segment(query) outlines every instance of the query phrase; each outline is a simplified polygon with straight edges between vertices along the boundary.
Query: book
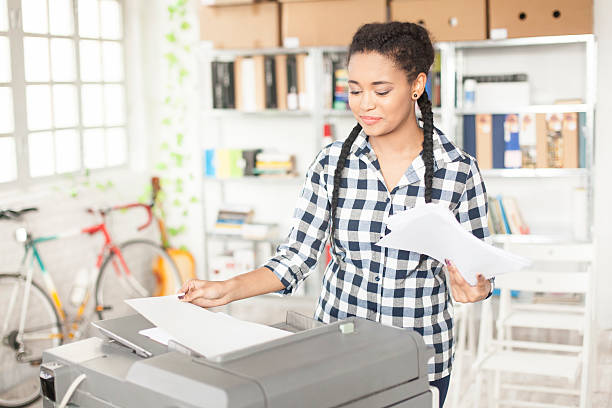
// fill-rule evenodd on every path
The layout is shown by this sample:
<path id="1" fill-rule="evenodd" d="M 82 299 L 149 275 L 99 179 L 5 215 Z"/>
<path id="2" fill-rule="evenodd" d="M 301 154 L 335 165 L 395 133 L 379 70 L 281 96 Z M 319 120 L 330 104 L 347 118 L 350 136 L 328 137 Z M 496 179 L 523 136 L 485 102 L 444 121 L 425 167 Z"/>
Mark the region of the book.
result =
<path id="1" fill-rule="evenodd" d="M 520 168 L 522 164 L 522 155 L 519 140 L 519 120 L 517 114 L 509 114 L 505 116 L 504 127 L 504 140 L 505 144 L 504 155 L 504 168 Z"/>
<path id="2" fill-rule="evenodd" d="M 281 54 L 283 55 L 275 55 L 274 58 L 275 62 L 276 84 L 276 94 L 277 108 L 280 110 L 284 110 L 288 109 L 287 100 L 288 88 L 287 65 L 287 55 Z"/>
<path id="3" fill-rule="evenodd" d="M 563 159 L 562 168 L 579 168 L 579 142 L 578 119 L 578 115 L 575 111 L 569 113 L 564 113 L 562 120 L 562 128 L 561 133 L 563 140 Z"/>
<path id="4" fill-rule="evenodd" d="M 304 109 L 309 109 L 307 84 L 306 77 L 306 64 L 307 54 L 297 54 L 296 57 L 296 71 L 297 83 L 298 105 L 299 109 L 306 110 Z"/>
<path id="5" fill-rule="evenodd" d="M 296 110 L 299 108 L 298 89 L 297 64 L 296 57 L 295 55 L 287 55 L 286 59 L 287 79 L 287 109 L 292 110 Z"/>
<path id="6" fill-rule="evenodd" d="M 265 56 L 263 55 L 252 56 L 254 70 L 253 74 L 254 88 L 254 96 L 255 106 L 254 110 L 265 110 L 267 102 L 266 99 L 266 86 L 265 63 Z"/>
<path id="7" fill-rule="evenodd" d="M 505 151 L 504 126 L 506 115 L 500 114 L 493 114 L 492 117 L 492 136 L 493 158 L 493 168 L 505 168 L 504 161 L 505 163 Z"/>
<path id="8" fill-rule="evenodd" d="M 563 125 L 561 114 L 555 113 L 546 114 L 547 132 L 546 144 L 547 154 L 547 166 L 545 167 L 559 168 L 563 167 L 564 150 L 562 131 Z"/>
<path id="9" fill-rule="evenodd" d="M 512 233 L 508 221 L 501 195 L 500 194 L 497 198 L 498 204 L 500 209 L 501 217 L 503 221 L 503 223 L 504 229 L 507 234 L 511 234 Z"/>
<path id="10" fill-rule="evenodd" d="M 244 106 L 243 97 L 243 88 L 242 90 L 243 85 L 242 64 L 244 57 L 237 56 L 234 62 L 234 91 L 235 109 L 239 110 L 243 110 L 243 104 Z"/>
<path id="11" fill-rule="evenodd" d="M 215 153 L 215 149 L 205 149 L 204 152 L 204 173 L 206 177 L 214 177 L 216 176 Z"/>
<path id="12" fill-rule="evenodd" d="M 478 114 L 475 118 L 475 146 L 476 156 L 480 169 L 489 169 L 493 168 L 493 149 L 492 126 L 492 115 L 488 114 Z"/>
<path id="13" fill-rule="evenodd" d="M 275 58 L 272 56 L 265 56 L 264 60 L 265 82 L 265 109 L 278 109 L 276 87 L 276 69 Z"/>
<path id="14" fill-rule="evenodd" d="M 537 113 L 535 116 L 536 140 L 536 168 L 544 168 L 548 167 L 548 131 L 547 127 L 546 114 L 542 113 Z"/>
<path id="15" fill-rule="evenodd" d="M 521 167 L 526 168 L 535 168 L 537 159 L 537 147 L 536 124 L 536 119 L 535 114 L 531 113 L 519 114 L 520 132 L 520 146 L 522 162 Z"/>
<path id="16" fill-rule="evenodd" d="M 463 115 L 463 150 L 470 155 L 477 158 L 476 145 L 476 124 L 474 115 Z"/>

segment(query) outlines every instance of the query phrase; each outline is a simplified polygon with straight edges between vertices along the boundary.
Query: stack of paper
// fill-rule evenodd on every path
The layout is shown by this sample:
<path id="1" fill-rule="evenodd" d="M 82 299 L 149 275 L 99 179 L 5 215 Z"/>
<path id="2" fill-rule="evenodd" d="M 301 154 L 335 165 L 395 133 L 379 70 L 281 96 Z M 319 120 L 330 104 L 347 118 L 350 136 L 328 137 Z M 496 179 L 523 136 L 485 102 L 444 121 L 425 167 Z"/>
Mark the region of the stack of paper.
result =
<path id="1" fill-rule="evenodd" d="M 459 224 L 452 212 L 444 206 L 439 204 L 425 204 L 391 216 L 385 221 L 391 232 L 382 238 L 376 245 L 385 247 L 411 251 L 427 255 L 441 262 L 447 259 L 451 260 L 468 283 L 474 286 L 477 282 L 477 275 L 482 274 L 486 279 L 500 274 L 519 270 L 530 265 L 532 261 L 488 244 L 476 237 Z"/>
<path id="2" fill-rule="evenodd" d="M 208 358 L 237 350 L 290 335 L 293 333 L 267 326 L 241 320 L 222 313 L 214 313 L 193 304 L 179 301 L 176 295 L 168 296 L 130 299 L 125 302 L 157 327 L 143 331 L 143 335 L 165 344 L 172 340 Z"/>

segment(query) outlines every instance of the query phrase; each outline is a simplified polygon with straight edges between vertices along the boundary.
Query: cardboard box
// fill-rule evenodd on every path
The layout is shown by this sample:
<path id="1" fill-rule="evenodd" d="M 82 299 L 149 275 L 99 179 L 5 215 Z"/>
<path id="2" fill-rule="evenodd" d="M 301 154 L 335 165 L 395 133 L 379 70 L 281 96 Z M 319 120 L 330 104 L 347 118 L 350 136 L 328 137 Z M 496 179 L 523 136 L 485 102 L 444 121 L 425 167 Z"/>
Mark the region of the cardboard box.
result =
<path id="1" fill-rule="evenodd" d="M 271 2 L 253 4 L 225 6 L 202 6 L 200 12 L 200 39 L 206 41 L 212 41 L 214 48 L 263 48 L 276 47 L 280 46 L 279 19 L 279 4 Z"/>
<path id="2" fill-rule="evenodd" d="M 462 1 L 452 0 L 390 0 L 390 15 L 392 21 L 407 21 L 420 24 L 429 30 L 431 37 L 433 41 L 457 41 L 482 40 L 487 38 L 486 11 L 486 0 L 466 0 Z"/>
<path id="3" fill-rule="evenodd" d="M 354 34 L 361 25 L 368 23 L 386 21 L 386 0 L 320 0 L 316 1 L 308 0 L 281 0 L 281 34 L 284 45 L 288 47 L 319 46 L 349 46 Z"/>
<path id="4" fill-rule="evenodd" d="M 540 36 L 577 34 L 587 34 L 593 32 L 593 0 L 515 0 L 511 1 L 503 0 L 489 0 L 489 36 L 494 39 Z"/>

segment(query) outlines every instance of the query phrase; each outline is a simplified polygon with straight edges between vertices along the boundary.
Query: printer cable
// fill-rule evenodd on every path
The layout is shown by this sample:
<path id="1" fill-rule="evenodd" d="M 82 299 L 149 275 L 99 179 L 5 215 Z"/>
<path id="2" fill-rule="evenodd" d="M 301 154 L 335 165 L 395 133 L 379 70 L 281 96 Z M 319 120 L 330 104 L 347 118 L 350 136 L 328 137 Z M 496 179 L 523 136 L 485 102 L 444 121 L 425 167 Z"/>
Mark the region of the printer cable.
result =
<path id="1" fill-rule="evenodd" d="M 85 374 L 81 374 L 74 380 L 67 390 L 63 398 L 57 408 L 65 408 L 67 405 L 70 399 L 82 381 L 86 379 L 86 375 Z"/>

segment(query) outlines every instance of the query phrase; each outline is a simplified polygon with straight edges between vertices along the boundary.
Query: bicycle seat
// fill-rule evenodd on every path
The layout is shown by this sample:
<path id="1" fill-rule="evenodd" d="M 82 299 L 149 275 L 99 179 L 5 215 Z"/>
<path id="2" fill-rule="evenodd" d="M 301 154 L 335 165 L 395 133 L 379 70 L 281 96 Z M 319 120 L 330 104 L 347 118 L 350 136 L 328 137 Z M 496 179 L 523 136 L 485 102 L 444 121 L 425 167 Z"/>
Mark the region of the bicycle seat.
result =
<path id="1" fill-rule="evenodd" d="M 6 209 L 0 209 L 0 220 L 19 220 L 25 214 L 29 212 L 37 212 L 39 208 L 32 207 L 34 208 L 26 208 L 18 210 Z"/>

